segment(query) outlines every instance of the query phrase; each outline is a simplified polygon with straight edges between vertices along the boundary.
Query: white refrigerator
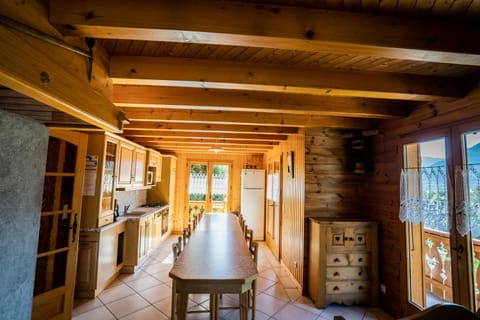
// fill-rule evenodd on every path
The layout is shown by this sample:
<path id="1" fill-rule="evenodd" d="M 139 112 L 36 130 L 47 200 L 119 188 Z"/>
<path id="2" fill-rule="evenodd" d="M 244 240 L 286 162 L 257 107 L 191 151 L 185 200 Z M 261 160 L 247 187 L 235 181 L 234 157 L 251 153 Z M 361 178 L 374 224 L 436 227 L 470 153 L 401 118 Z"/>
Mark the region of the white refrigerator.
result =
<path id="1" fill-rule="evenodd" d="M 265 170 L 261 169 L 241 169 L 241 212 L 249 229 L 253 230 L 254 240 L 265 240 L 265 204 Z"/>

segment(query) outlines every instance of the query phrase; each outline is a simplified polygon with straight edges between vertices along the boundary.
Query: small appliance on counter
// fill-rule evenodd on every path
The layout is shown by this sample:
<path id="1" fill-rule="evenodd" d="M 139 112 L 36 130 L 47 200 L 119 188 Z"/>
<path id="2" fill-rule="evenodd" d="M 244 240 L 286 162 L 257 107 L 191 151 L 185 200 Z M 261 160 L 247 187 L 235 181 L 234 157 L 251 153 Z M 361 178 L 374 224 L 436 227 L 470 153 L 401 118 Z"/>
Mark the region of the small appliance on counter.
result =
<path id="1" fill-rule="evenodd" d="M 114 201 L 114 214 L 113 221 L 116 222 L 119 216 L 119 206 L 116 199 Z"/>

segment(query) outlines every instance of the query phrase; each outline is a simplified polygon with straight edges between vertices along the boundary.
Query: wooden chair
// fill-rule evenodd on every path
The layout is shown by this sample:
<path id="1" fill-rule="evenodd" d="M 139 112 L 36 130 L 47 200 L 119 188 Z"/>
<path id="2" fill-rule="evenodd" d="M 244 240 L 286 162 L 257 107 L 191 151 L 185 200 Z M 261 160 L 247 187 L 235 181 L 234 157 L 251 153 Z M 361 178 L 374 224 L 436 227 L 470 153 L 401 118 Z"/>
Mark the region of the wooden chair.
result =
<path id="1" fill-rule="evenodd" d="M 245 238 L 248 246 L 250 250 L 252 250 L 253 238 L 253 230 L 251 229 L 247 229 L 245 234 Z"/>
<path id="2" fill-rule="evenodd" d="M 190 231 L 189 228 L 184 228 L 183 231 L 182 240 L 183 238 L 183 246 L 186 247 L 184 246 L 188 243 L 190 235 Z"/>
<path id="3" fill-rule="evenodd" d="M 252 283 L 252 287 L 250 291 L 249 292 L 249 306 L 251 300 L 252 316 L 252 320 L 255 320 L 256 299 L 256 278 Z M 258 249 L 259 251 L 258 242 L 253 242 L 253 230 L 252 232 L 252 239 L 250 247 L 250 250 L 252 254 L 252 258 L 257 266 L 258 260 Z"/>
<path id="4" fill-rule="evenodd" d="M 172 243 L 173 260 L 175 262 L 177 260 L 178 256 L 178 243 Z"/>
<path id="5" fill-rule="evenodd" d="M 183 250 L 183 245 L 182 247 L 183 241 L 183 240 L 182 236 L 179 236 L 178 238 L 177 245 L 178 255 L 180 255 Z"/>

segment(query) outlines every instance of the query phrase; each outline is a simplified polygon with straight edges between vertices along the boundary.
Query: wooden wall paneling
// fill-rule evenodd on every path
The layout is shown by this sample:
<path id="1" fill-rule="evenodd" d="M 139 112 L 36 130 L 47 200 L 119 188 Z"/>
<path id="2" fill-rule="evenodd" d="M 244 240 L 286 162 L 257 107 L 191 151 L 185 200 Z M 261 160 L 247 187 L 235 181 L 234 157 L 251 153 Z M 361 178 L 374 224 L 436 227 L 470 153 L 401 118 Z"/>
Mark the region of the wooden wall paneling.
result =
<path id="1" fill-rule="evenodd" d="M 301 289 L 303 285 L 304 275 L 304 227 L 303 223 L 304 219 L 305 172 L 304 166 L 305 158 L 305 140 L 304 131 L 302 128 L 297 135 L 290 135 L 287 141 L 282 141 L 278 147 L 266 154 L 265 160 L 282 153 L 284 159 L 282 168 L 283 180 L 282 210 L 281 253 L 281 261 L 289 271 Z M 287 152 L 293 152 L 294 166 L 293 178 L 288 176 L 287 165 Z"/>

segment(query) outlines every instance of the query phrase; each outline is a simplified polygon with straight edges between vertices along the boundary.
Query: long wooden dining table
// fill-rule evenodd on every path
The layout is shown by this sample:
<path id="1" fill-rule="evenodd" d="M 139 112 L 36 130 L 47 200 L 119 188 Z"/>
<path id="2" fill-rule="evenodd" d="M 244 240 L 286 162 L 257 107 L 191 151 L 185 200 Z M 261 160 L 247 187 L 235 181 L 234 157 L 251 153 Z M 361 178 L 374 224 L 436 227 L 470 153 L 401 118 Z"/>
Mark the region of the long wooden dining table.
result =
<path id="1" fill-rule="evenodd" d="M 248 292 L 252 287 L 252 283 L 258 276 L 258 271 L 236 216 L 232 214 L 205 214 L 200 222 L 196 227 L 183 251 L 177 259 L 169 273 L 169 277 L 173 279 L 172 292 L 172 307 L 171 318 L 175 320 L 175 313 L 179 320 L 186 319 L 188 299 L 188 294 L 199 293 L 210 294 L 210 317 L 215 320 L 218 316 L 217 294 L 240 294 L 240 319 L 247 319 L 248 309 Z M 177 305 L 177 293 L 179 301 Z"/>

